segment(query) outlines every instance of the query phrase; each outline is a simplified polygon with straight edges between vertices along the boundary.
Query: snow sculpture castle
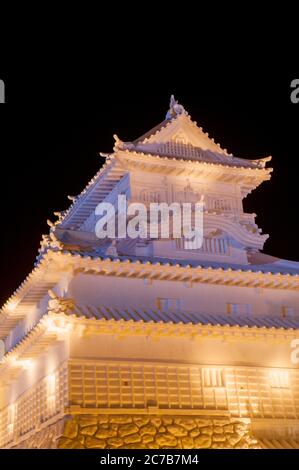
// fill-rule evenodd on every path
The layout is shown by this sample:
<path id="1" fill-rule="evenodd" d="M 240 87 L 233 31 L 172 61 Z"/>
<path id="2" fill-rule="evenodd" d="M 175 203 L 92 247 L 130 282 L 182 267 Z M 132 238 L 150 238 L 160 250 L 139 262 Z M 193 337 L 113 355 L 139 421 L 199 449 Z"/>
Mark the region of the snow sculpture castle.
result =
<path id="1" fill-rule="evenodd" d="M 115 136 L 114 152 L 105 156 L 106 163 L 72 204 L 51 226 L 49 235 L 44 236 L 35 268 L 3 307 L 0 314 L 0 337 L 4 341 L 5 353 L 0 365 L 0 448 L 230 448 L 299 447 L 299 371 L 292 355 L 294 342 L 299 336 L 299 263 L 278 259 L 261 253 L 267 238 L 255 224 L 255 214 L 244 214 L 242 200 L 264 181 L 269 180 L 271 171 L 266 165 L 270 158 L 256 160 L 242 159 L 229 154 L 192 121 L 186 110 L 172 98 L 170 108 L 163 122 L 134 142 L 123 142 Z M 115 204 L 118 194 L 125 194 L 130 202 L 196 202 L 204 195 L 204 241 L 201 249 L 188 249 L 185 239 L 146 239 L 100 240 L 95 236 L 96 208 L 101 200 Z"/>

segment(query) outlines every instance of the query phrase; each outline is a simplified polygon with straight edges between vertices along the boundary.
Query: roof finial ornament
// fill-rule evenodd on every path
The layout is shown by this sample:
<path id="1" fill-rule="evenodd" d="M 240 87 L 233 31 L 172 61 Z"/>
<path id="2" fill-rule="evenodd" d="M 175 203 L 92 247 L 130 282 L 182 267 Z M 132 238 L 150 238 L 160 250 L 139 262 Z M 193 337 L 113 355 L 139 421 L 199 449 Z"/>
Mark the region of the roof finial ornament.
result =
<path id="1" fill-rule="evenodd" d="M 134 144 L 129 142 L 124 142 L 120 139 L 119 138 L 115 133 L 113 136 L 115 143 L 113 149 L 115 152 L 119 150 L 123 150 L 130 149 L 134 147 Z"/>
<path id="2" fill-rule="evenodd" d="M 183 106 L 179 104 L 177 100 L 176 101 L 174 95 L 171 95 L 170 102 L 170 107 L 166 115 L 166 119 L 170 119 L 176 116 L 176 115 L 185 114 L 186 114 L 186 112 Z"/>
<path id="3" fill-rule="evenodd" d="M 122 148 L 123 146 L 123 141 L 120 139 L 119 138 L 115 133 L 113 136 L 113 137 L 115 141 L 114 148 L 114 150 L 118 150 Z"/>

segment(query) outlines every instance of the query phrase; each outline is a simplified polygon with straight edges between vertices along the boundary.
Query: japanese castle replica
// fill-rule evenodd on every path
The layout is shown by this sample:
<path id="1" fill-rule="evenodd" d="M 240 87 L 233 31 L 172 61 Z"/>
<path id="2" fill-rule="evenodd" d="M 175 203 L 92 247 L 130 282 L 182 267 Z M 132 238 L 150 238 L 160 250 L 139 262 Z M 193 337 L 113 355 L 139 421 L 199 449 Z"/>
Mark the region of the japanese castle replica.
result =
<path id="1" fill-rule="evenodd" d="M 112 154 L 103 154 L 105 164 L 65 212 L 56 213 L 57 222 L 49 222 L 50 234 L 43 237 L 35 268 L 0 311 L 0 333 L 4 354 L 0 362 L 0 448 L 12 448 L 299 448 L 299 373 L 296 354 L 299 344 L 299 263 L 275 258 L 262 252 L 267 237 L 255 223 L 255 214 L 244 213 L 242 201 L 251 191 L 270 178 L 272 168 L 266 168 L 270 157 L 254 160 L 239 158 L 230 154 L 206 134 L 172 97 L 169 110 L 163 122 L 133 142 L 124 142 L 116 137 Z M 119 194 L 126 195 L 128 202 L 152 203 L 197 202 L 204 196 L 202 248 L 191 250 L 186 239 L 98 239 L 95 233 L 96 208 L 101 201 L 115 204 Z"/>

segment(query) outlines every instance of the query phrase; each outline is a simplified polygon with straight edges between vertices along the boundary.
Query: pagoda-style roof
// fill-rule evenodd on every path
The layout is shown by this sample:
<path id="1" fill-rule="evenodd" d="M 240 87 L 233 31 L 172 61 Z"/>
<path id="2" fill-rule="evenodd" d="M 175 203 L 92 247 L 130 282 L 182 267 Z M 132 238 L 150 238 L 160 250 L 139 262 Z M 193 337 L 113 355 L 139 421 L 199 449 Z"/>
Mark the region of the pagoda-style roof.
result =
<path id="1" fill-rule="evenodd" d="M 129 172 L 138 170 L 143 171 L 159 172 L 161 174 L 182 175 L 187 178 L 192 176 L 201 178 L 233 183 L 242 182 L 243 197 L 263 182 L 270 179 L 272 168 L 266 168 L 266 163 L 271 160 L 271 156 L 255 160 L 236 157 L 229 153 L 218 144 L 194 122 L 184 108 L 172 98 L 170 108 L 167 114 L 166 119 L 142 136 L 131 142 L 124 142 L 115 135 L 114 151 L 109 154 L 101 154 L 106 160 L 105 164 L 79 195 L 71 198 L 73 202 L 70 207 L 59 215 L 59 224 L 62 228 L 77 229 L 83 224 L 99 203 L 103 201 L 111 191 L 117 189 Z"/>
<path id="2" fill-rule="evenodd" d="M 290 261 L 277 258 L 261 253 L 257 253 L 253 255 L 253 264 L 239 264 L 211 261 L 180 259 L 172 259 L 155 257 L 135 256 L 127 256 L 118 255 L 120 256 L 105 255 L 95 251 L 73 251 L 63 250 L 62 253 L 67 255 L 71 254 L 76 258 L 78 257 L 89 260 L 99 260 L 117 263 L 145 264 L 149 266 L 170 266 L 178 268 L 197 269 L 233 272 L 238 273 L 252 273 L 272 275 L 286 275 L 299 277 L 299 262 Z M 299 288 L 299 283 L 297 287 Z"/>
<path id="3" fill-rule="evenodd" d="M 57 307 L 52 311 L 51 306 L 36 325 L 27 331 L 23 337 L 18 337 L 16 342 L 9 347 L 0 365 L 0 374 L 2 383 L 7 383 L 15 379 L 19 372 L 28 362 L 44 353 L 52 346 L 59 343 L 66 333 L 78 327 L 82 330 L 83 325 L 86 336 L 90 333 L 98 335 L 108 334 L 125 336 L 129 335 L 161 337 L 185 337 L 191 340 L 197 338 L 241 338 L 252 339 L 256 341 L 264 341 L 268 338 L 278 343 L 296 338 L 299 328 L 298 318 L 291 319 L 268 315 L 256 316 L 237 316 L 204 314 L 199 312 L 161 312 L 156 309 L 145 308 L 133 306 L 129 307 L 73 305 L 69 308 L 65 308 L 66 303 L 72 303 L 71 299 L 57 299 Z M 58 306 L 61 301 L 62 307 Z"/>
<path id="4" fill-rule="evenodd" d="M 242 265 L 210 262 L 129 256 L 122 256 L 102 255 L 96 252 L 86 252 L 63 250 L 57 248 L 46 251 L 40 258 L 35 268 L 0 310 L 0 338 L 5 337 L 22 318 L 26 317 L 38 303 L 41 297 L 47 294 L 48 290 L 53 288 L 61 277 L 63 271 L 67 271 L 71 268 L 83 273 L 141 278 L 146 278 L 160 280 L 172 280 L 188 282 L 198 282 L 211 284 L 295 290 L 299 290 L 299 263 L 281 260 L 261 254 L 255 255 L 254 264 Z"/>
<path id="5" fill-rule="evenodd" d="M 103 306 L 81 305 L 74 305 L 73 308 L 66 310 L 65 314 L 90 319 L 123 321 L 163 323 L 203 325 L 226 326 L 230 326 L 268 328 L 299 329 L 299 317 L 284 317 L 276 315 L 230 315 L 223 313 L 212 313 L 197 311 L 192 312 L 187 310 L 175 311 L 165 311 L 155 308 L 148 308 L 136 305 L 120 306 Z"/>
<path id="6" fill-rule="evenodd" d="M 192 121 L 190 116 L 181 105 L 178 104 L 172 96 L 169 110 L 165 120 L 132 142 L 124 142 L 114 135 L 116 142 L 114 149 L 116 151 L 123 150 L 152 155 L 162 155 L 162 156 L 216 164 L 226 166 L 248 168 L 265 168 L 266 162 L 272 159 L 269 157 L 253 160 L 236 157 L 230 154 L 211 138 L 208 133 L 204 132 L 202 127 L 198 127 L 196 122 Z"/>
<path id="7" fill-rule="evenodd" d="M 165 280 L 170 280 L 239 286 L 299 290 L 299 263 L 270 258 L 260 254 L 254 255 L 248 264 L 236 264 L 206 261 L 183 260 L 153 257 L 110 255 L 100 247 L 89 246 L 90 238 L 86 238 L 86 249 L 84 243 L 75 248 L 71 248 L 77 230 L 84 234 L 83 225 L 98 204 L 112 193 L 121 194 L 126 187 L 130 169 L 140 169 L 145 164 L 154 171 L 167 172 L 183 176 L 194 175 L 206 179 L 242 184 L 241 192 L 243 197 L 261 182 L 268 179 L 271 169 L 264 167 L 269 158 L 256 160 L 239 159 L 230 154 L 205 133 L 190 117 L 183 107 L 172 98 L 166 118 L 163 122 L 133 142 L 125 143 L 116 138 L 114 153 L 108 156 L 105 164 L 78 197 L 72 198 L 73 203 L 67 211 L 58 214 L 59 220 L 51 226 L 50 235 L 44 237 L 41 250 L 35 268 L 0 311 L 0 338 L 6 336 L 16 325 L 39 305 L 39 301 L 59 282 L 62 273 L 69 269 L 84 273 Z M 234 223 L 233 237 L 245 245 L 259 250 L 259 238 L 263 243 L 266 236 L 258 232 L 254 233 L 245 225 Z M 231 231 L 232 221 L 230 216 L 223 214 L 217 215 L 217 228 L 223 225 L 225 233 Z M 208 225 L 213 223 L 214 214 L 206 213 L 205 217 Z M 60 238 L 59 233 L 65 236 Z"/>

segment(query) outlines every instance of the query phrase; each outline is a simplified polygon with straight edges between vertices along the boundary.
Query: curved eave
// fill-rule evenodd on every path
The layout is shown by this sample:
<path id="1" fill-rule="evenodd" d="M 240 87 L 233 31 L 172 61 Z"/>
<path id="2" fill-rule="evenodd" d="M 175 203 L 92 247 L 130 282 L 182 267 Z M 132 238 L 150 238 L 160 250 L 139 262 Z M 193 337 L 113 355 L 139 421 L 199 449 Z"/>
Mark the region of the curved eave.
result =
<path id="1" fill-rule="evenodd" d="M 236 340 L 244 338 L 259 341 L 264 341 L 266 336 L 278 342 L 284 342 L 297 337 L 299 328 L 289 327 L 257 326 L 221 324 L 216 322 L 203 324 L 199 322 L 195 324 L 191 322 L 187 323 L 170 321 L 159 321 L 159 322 L 139 320 L 109 319 L 75 315 L 71 310 L 69 313 L 48 313 L 9 351 L 5 355 L 0 363 L 0 376 L 3 381 L 15 378 L 20 370 L 27 367 L 27 362 L 33 360 L 46 352 L 48 348 L 67 338 L 68 335 L 78 327 L 78 334 L 82 334 L 82 325 L 84 329 L 84 334 L 134 336 L 185 337 L 193 339 L 204 337 L 210 340 L 231 337 Z"/>
<path id="2" fill-rule="evenodd" d="M 121 257 L 103 256 L 93 253 L 86 253 L 66 250 L 54 251 L 49 249 L 41 258 L 37 265 L 20 286 L 4 305 L 0 311 L 0 337 L 5 337 L 8 331 L 36 305 L 39 299 L 47 293 L 58 281 L 62 272 L 67 271 L 72 267 L 79 272 L 85 272 L 103 275 L 118 275 L 139 278 L 149 277 L 159 280 L 165 280 L 186 281 L 202 283 L 239 286 L 273 288 L 295 290 L 299 290 L 299 273 L 271 272 L 271 266 L 259 270 L 257 265 L 250 269 L 250 265 L 222 266 L 216 266 L 217 263 L 203 263 L 165 259 L 133 257 Z M 16 307 L 11 311 L 8 307 L 10 303 Z M 43 276 L 48 266 L 47 277 Z"/>
<path id="3" fill-rule="evenodd" d="M 255 175 L 263 179 L 269 179 L 270 175 L 274 168 L 269 168 L 254 166 L 253 167 L 249 166 L 233 165 L 233 163 L 227 164 L 220 162 L 212 162 L 195 160 L 184 158 L 164 156 L 156 154 L 142 152 L 126 149 L 123 150 L 118 150 L 115 154 L 115 158 L 130 157 L 137 159 L 141 159 L 141 162 L 144 164 L 156 161 L 171 165 L 184 164 L 184 165 L 188 164 L 191 168 L 198 167 L 222 168 L 232 170 L 239 172 L 242 171 L 243 173 L 247 172 L 247 174 L 251 176 Z M 229 161 L 233 162 L 233 159 Z"/>

